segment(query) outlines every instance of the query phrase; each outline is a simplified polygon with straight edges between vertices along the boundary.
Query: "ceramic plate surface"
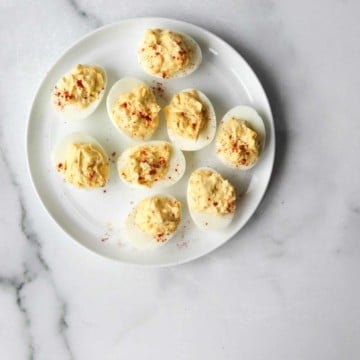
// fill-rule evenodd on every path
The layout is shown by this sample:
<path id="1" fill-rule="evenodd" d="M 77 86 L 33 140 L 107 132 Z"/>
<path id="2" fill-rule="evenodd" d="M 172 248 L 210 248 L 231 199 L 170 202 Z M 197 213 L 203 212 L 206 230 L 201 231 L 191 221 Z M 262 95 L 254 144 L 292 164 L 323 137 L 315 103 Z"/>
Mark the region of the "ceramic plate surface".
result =
<path id="1" fill-rule="evenodd" d="M 59 59 L 47 74 L 35 97 L 29 119 L 27 139 L 27 152 L 29 169 L 36 190 L 47 211 L 60 227 L 78 243 L 103 256 L 127 263 L 160 266 L 177 264 L 192 260 L 208 253 L 223 244 L 241 229 L 257 208 L 266 190 L 271 174 L 274 160 L 275 146 L 274 126 L 270 106 L 261 84 L 252 70 L 242 57 L 224 41 L 200 27 L 174 20 L 159 18 L 137 18 L 126 20 L 98 29 L 75 44 Z M 146 191 L 131 189 L 121 182 L 116 171 L 116 159 L 133 142 L 115 130 L 106 112 L 106 98 L 108 91 L 117 80 L 126 76 L 136 77 L 154 88 L 159 104 L 163 107 L 170 101 L 173 94 L 187 88 L 196 88 L 207 94 L 214 107 L 219 122 L 228 109 L 240 104 L 253 106 L 264 119 L 267 135 L 264 150 L 258 164 L 248 172 L 226 168 L 216 157 L 214 142 L 197 152 L 184 152 L 187 162 L 187 167 L 184 177 L 174 186 L 166 189 L 161 193 L 173 195 L 182 201 L 183 219 L 176 234 L 168 244 L 152 251 L 141 251 L 131 248 L 124 237 L 124 223 L 127 215 L 135 203 L 150 194 Z M 187 78 L 164 80 L 152 77 L 143 71 L 137 60 L 138 46 L 146 29 L 155 27 L 172 29 L 189 35 L 199 43 L 203 54 L 203 61 L 199 68 Z M 236 186 L 238 196 L 236 213 L 230 226 L 224 231 L 213 233 L 199 231 L 191 220 L 186 201 L 186 187 L 189 176 L 194 169 L 205 166 L 214 168 Z M 111 173 L 109 181 L 104 189 L 88 190 L 79 190 L 64 182 L 55 169 L 51 161 L 51 153 L 56 143 L 64 136 L 75 131 L 84 131 L 98 140 L 107 152 L 111 161 Z M 65 121 L 57 116 L 50 103 L 51 91 L 59 77 L 71 70 L 77 63 L 101 65 L 107 70 L 108 86 L 103 100 L 99 107 L 89 118 L 78 121 Z M 161 118 L 161 124 L 151 140 L 168 140 L 165 121 Z M 242 240 L 240 232 L 235 241 Z"/>

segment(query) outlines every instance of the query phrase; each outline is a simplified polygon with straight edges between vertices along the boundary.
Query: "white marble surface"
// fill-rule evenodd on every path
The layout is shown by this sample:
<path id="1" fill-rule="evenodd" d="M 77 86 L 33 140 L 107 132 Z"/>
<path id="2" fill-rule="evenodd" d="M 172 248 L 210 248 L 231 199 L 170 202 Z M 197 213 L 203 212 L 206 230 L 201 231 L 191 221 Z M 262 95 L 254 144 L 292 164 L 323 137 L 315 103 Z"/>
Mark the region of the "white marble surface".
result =
<path id="1" fill-rule="evenodd" d="M 288 1 L 260 0 L 226 1 L 220 5 L 213 1 L 159 1 L 153 4 L 138 0 L 128 2 L 84 0 L 33 1 L 0 0 L 1 77 L 0 92 L 0 358 L 8 360 L 127 359 L 317 359 L 360 359 L 360 169 L 358 157 L 360 150 L 359 98 L 360 82 L 359 2 L 354 0 Z M 197 261 L 177 267 L 154 269 L 126 266 L 97 257 L 79 247 L 48 218 L 33 190 L 26 170 L 25 151 L 25 131 L 30 105 L 41 78 L 63 51 L 81 36 L 102 25 L 127 17 L 156 15 L 175 18 L 192 22 L 218 34 L 240 51 L 260 77 L 270 98 L 276 120 L 278 153 L 273 178 L 265 198 L 252 220 L 234 239 L 215 252 Z"/>

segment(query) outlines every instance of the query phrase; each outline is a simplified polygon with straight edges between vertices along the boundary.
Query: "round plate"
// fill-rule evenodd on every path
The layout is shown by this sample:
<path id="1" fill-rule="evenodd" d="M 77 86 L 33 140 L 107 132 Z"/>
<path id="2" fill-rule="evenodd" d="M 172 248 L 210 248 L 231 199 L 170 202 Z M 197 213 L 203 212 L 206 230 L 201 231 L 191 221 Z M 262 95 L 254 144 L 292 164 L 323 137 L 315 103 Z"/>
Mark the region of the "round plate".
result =
<path id="1" fill-rule="evenodd" d="M 137 18 L 125 20 L 98 29 L 75 44 L 59 59 L 47 74 L 35 97 L 28 122 L 27 151 L 29 169 L 36 190 L 47 211 L 60 227 L 78 243 L 101 255 L 127 263 L 161 266 L 182 263 L 203 256 L 226 242 L 244 226 L 259 204 L 266 190 L 272 171 L 275 149 L 274 124 L 268 100 L 258 79 L 244 59 L 230 46 L 212 33 L 189 23 L 164 18 Z M 187 168 L 183 179 L 174 186 L 162 192 L 177 197 L 183 204 L 183 218 L 176 235 L 165 245 L 153 251 L 141 251 L 131 248 L 124 237 L 124 220 L 134 204 L 150 194 L 148 192 L 130 189 L 120 181 L 116 172 L 116 160 L 119 155 L 131 142 L 116 131 L 106 113 L 106 96 L 113 83 L 124 76 L 137 77 L 153 87 L 161 107 L 168 103 L 174 93 L 186 88 L 197 88 L 206 94 L 212 102 L 219 122 L 228 109 L 241 104 L 253 106 L 264 119 L 267 135 L 264 151 L 258 164 L 249 171 L 240 171 L 224 167 L 215 155 L 214 142 L 198 152 L 186 152 Z M 198 70 L 186 78 L 166 80 L 157 79 L 144 73 L 137 61 L 137 48 L 147 28 L 169 28 L 189 35 L 199 43 L 203 53 L 203 60 Z M 186 203 L 186 187 L 190 172 L 201 166 L 213 167 L 236 186 L 238 196 L 236 213 L 230 227 L 220 232 L 203 232 L 197 229 L 191 220 Z M 79 190 L 64 182 L 51 162 L 51 152 L 55 145 L 64 135 L 76 131 L 85 131 L 94 137 L 103 145 L 111 160 L 111 177 L 105 189 Z M 57 117 L 50 103 L 50 95 L 53 87 L 59 78 L 79 63 L 101 65 L 106 69 L 108 76 L 108 87 L 100 107 L 88 118 L 80 121 L 65 121 Z M 168 139 L 163 118 L 160 127 L 152 139 Z"/>

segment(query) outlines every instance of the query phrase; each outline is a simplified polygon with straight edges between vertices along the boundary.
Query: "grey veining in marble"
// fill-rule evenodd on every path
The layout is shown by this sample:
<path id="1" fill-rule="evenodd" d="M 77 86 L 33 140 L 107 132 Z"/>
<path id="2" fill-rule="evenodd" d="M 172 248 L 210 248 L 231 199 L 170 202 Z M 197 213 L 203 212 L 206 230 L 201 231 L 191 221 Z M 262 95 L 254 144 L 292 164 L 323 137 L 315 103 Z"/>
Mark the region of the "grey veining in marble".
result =
<path id="1" fill-rule="evenodd" d="M 103 25 L 103 24 L 97 17 L 94 13 L 90 13 L 84 10 L 84 8 L 80 6 L 78 2 L 75 0 L 68 0 L 68 2 L 76 13 L 78 14 L 80 18 L 81 18 L 93 28 L 97 28 Z"/>
<path id="2" fill-rule="evenodd" d="M 32 333 L 32 328 L 33 324 L 28 307 L 26 294 L 28 289 L 39 277 L 43 280 L 54 296 L 53 306 L 58 307 L 58 318 L 56 326 L 58 329 L 55 333 L 66 350 L 70 359 L 73 359 L 65 331 L 67 327 L 66 318 L 66 305 L 57 292 L 55 285 L 51 277 L 51 271 L 47 263 L 42 254 L 42 246 L 36 234 L 28 223 L 28 215 L 24 202 L 22 189 L 17 182 L 9 164 L 8 164 L 1 148 L 0 149 L 2 167 L 8 171 L 10 182 L 17 194 L 17 198 L 20 209 L 20 216 L 19 223 L 20 233 L 27 243 L 27 254 L 22 263 L 22 271 L 19 271 L 16 275 L 0 277 L 0 286 L 12 291 L 15 296 L 16 305 L 23 319 L 22 320 L 26 334 L 27 341 L 28 359 L 37 359 L 36 347 Z"/>
<path id="3" fill-rule="evenodd" d="M 358 157 L 360 150 L 359 98 L 360 82 L 359 1 L 314 1 L 228 0 L 219 5 L 216 1 L 167 1 L 149 2 L 134 0 L 129 2 L 82 0 L 33 1 L 1 0 L 0 5 L 1 43 L 0 105 L 0 358 L 13 360 L 116 359 L 172 358 L 179 359 L 298 359 L 357 360 L 360 356 L 360 240 L 360 169 Z M 33 97 L 42 77 L 60 55 L 77 39 L 100 26 L 122 19 L 138 16 L 159 16 L 176 18 L 200 25 L 222 37 L 243 54 L 260 78 L 270 99 L 276 122 L 277 152 L 274 174 L 268 191 L 254 217 L 236 237 L 220 249 L 197 261 L 177 267 L 160 269 L 146 269 L 121 265 L 92 255 L 76 245 L 49 219 L 35 193 L 26 170 L 25 149 L 26 122 Z"/>

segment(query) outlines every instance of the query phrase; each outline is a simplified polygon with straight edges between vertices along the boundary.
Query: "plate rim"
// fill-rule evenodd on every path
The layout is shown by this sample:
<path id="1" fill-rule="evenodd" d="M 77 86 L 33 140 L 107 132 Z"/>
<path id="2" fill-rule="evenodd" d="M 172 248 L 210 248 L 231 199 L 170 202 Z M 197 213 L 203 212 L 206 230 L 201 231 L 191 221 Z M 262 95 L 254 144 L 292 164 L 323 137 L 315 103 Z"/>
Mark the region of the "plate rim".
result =
<path id="1" fill-rule="evenodd" d="M 276 138 L 275 123 L 269 99 L 261 82 L 257 74 L 242 55 L 231 45 L 219 36 L 208 30 L 200 26 L 187 21 L 164 17 L 156 17 L 141 16 L 137 17 L 125 18 L 102 26 L 88 32 L 70 45 L 58 56 L 56 61 L 48 68 L 39 84 L 35 90 L 34 94 L 28 114 L 25 135 L 25 140 L 26 144 L 25 149 L 27 171 L 31 181 L 32 187 L 41 205 L 47 214 L 58 227 L 76 244 L 81 248 L 86 250 L 90 253 L 118 264 L 146 268 L 156 268 L 174 266 L 191 262 L 211 253 L 233 239 L 247 224 L 261 204 L 267 191 L 273 175 L 273 171 L 276 153 Z M 30 162 L 30 154 L 29 150 L 30 144 L 30 128 L 32 115 L 40 92 L 48 75 L 66 55 L 86 39 L 98 33 L 117 26 L 122 23 L 135 21 L 139 20 L 156 21 L 168 21 L 195 28 L 198 31 L 214 37 L 218 41 L 241 59 L 249 71 L 253 74 L 256 81 L 264 96 L 269 113 L 269 125 L 272 131 L 272 137 L 273 137 L 271 153 L 269 155 L 269 175 L 265 182 L 265 186 L 260 194 L 258 202 L 248 214 L 241 227 L 234 232 L 230 237 L 211 248 L 200 253 L 177 261 L 170 261 L 159 264 L 143 263 L 134 262 L 107 256 L 106 254 L 101 253 L 77 240 L 69 232 L 69 231 L 60 224 L 46 206 L 39 193 Z"/>

